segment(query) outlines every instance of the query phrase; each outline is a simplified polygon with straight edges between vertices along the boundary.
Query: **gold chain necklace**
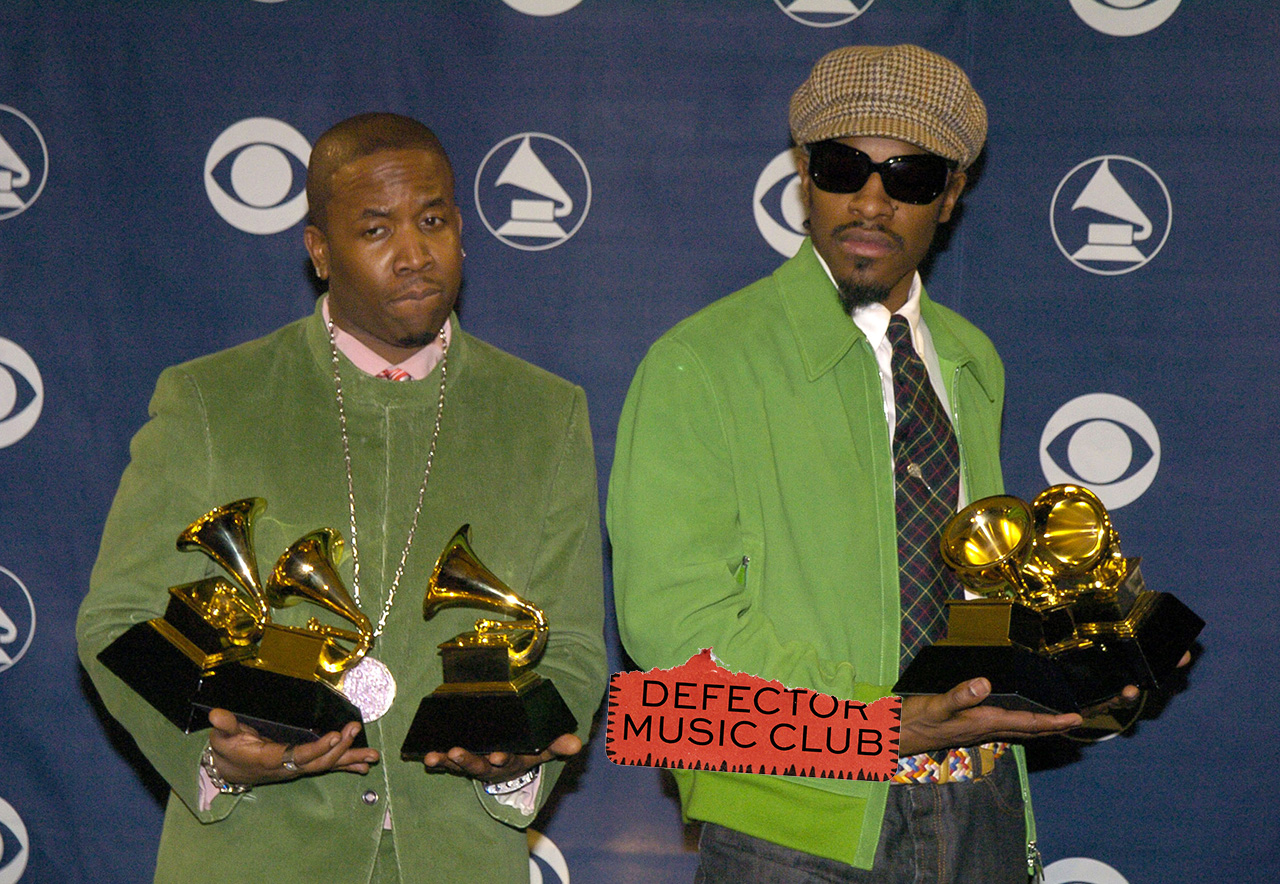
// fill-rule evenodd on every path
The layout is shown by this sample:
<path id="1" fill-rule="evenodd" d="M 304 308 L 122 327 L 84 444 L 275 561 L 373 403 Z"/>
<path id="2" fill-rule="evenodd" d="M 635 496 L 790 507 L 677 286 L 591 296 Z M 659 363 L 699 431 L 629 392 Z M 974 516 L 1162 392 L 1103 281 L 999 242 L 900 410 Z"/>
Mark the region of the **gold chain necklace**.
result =
<path id="1" fill-rule="evenodd" d="M 396 689 L 394 678 L 386 665 L 372 656 L 366 655 L 357 666 L 344 674 L 341 683 L 342 692 L 360 709 L 363 721 L 370 722 L 384 715 L 394 701 Z M 395 597 L 415 535 L 439 439 L 445 397 L 449 344 L 442 331 L 441 377 L 434 425 L 425 467 L 407 539 L 403 548 L 386 601 L 373 634 L 374 640 L 381 635 L 393 605 Z M 360 605 L 360 575 L 353 475 L 349 436 L 333 321 L 330 317 L 327 324 L 346 475 L 350 523 L 350 542 L 353 565 L 353 598 Z"/>

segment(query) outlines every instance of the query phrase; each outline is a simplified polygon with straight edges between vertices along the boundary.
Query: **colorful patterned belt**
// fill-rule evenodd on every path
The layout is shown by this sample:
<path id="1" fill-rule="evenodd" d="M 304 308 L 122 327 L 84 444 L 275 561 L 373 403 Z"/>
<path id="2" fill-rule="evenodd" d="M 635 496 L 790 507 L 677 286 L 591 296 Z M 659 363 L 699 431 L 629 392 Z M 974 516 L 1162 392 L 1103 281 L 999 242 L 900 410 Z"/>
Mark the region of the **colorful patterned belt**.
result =
<path id="1" fill-rule="evenodd" d="M 962 782 L 980 779 L 991 773 L 997 761 L 1008 750 L 1010 743 L 996 742 L 974 747 L 955 748 L 943 753 L 938 753 L 939 757 L 926 753 L 900 758 L 897 771 L 889 782 L 896 784 L 917 784 Z"/>

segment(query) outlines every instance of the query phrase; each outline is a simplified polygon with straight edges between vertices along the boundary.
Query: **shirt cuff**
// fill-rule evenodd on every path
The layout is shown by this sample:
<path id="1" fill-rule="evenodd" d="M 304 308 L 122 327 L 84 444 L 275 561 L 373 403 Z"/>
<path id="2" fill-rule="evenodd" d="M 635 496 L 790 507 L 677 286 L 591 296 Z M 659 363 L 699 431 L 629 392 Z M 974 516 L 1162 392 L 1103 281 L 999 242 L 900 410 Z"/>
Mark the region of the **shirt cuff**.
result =
<path id="1" fill-rule="evenodd" d="M 202 812 L 210 810 L 213 800 L 220 792 L 212 782 L 203 766 L 198 766 L 198 790 L 197 811 Z"/>

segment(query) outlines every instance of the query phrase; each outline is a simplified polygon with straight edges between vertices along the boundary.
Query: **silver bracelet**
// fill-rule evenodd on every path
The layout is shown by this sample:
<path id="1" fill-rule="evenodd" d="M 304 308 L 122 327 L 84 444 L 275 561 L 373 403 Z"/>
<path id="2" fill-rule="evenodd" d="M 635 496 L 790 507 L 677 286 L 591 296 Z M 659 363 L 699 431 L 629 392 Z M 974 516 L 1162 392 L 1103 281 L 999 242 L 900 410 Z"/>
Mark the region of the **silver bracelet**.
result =
<path id="1" fill-rule="evenodd" d="M 239 795 L 249 791 L 252 787 L 246 784 L 232 783 L 227 782 L 219 773 L 214 763 L 213 750 L 211 744 L 207 743 L 201 757 L 200 765 L 209 779 L 210 783 L 222 794 Z"/>
<path id="2" fill-rule="evenodd" d="M 484 785 L 484 791 L 490 795 L 506 795 L 525 787 L 534 781 L 540 770 L 540 765 L 538 765 L 518 777 L 504 782 Z"/>

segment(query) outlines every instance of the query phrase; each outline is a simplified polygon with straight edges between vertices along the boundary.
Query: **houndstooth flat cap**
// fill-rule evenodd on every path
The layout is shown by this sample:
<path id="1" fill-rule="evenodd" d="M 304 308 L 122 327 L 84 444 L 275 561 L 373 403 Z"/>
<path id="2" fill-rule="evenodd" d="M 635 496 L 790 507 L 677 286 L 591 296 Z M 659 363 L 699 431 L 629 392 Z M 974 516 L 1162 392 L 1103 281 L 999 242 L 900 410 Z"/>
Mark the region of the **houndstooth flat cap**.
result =
<path id="1" fill-rule="evenodd" d="M 981 151 L 987 133 L 987 111 L 965 73 L 952 61 L 918 46 L 906 44 L 894 46 L 854 46 L 837 49 L 819 59 L 808 78 L 793 95 L 790 105 L 790 129 L 797 146 L 834 138 L 857 136 L 886 137 L 904 141 L 956 162 L 959 169 L 966 169 Z"/>

